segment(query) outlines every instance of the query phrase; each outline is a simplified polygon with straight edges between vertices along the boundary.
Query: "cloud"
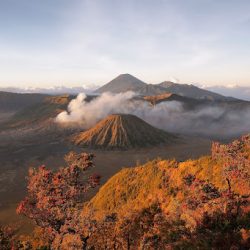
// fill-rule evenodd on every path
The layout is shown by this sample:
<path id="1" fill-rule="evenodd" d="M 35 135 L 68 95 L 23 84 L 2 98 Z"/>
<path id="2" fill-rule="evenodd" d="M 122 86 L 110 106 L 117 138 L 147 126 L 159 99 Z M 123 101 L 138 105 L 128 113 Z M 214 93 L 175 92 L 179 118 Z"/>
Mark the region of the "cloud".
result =
<path id="1" fill-rule="evenodd" d="M 177 75 L 186 82 L 206 81 L 211 83 L 230 82 L 238 79 L 242 83 L 249 78 L 248 68 L 249 62 L 248 44 L 245 35 L 248 31 L 249 13 L 250 3 L 239 4 L 224 0 L 220 1 L 199 1 L 195 0 L 185 1 L 157 1 L 157 5 L 154 0 L 140 1 L 121 1 L 79 0 L 71 2 L 63 0 L 59 1 L 41 1 L 37 4 L 30 4 L 28 0 L 21 4 L 19 0 L 14 0 L 18 8 L 13 9 L 13 4 L 7 2 L 1 7 L 0 24 L 3 34 L 0 45 L 0 66 L 1 84 L 30 84 L 48 86 L 53 82 L 57 84 L 67 84 L 87 82 L 103 83 L 114 75 L 124 72 L 129 72 L 144 76 L 150 82 L 157 82 L 165 78 L 169 75 Z M 8 19 L 8 26 L 4 21 Z M 200 14 L 196 14 L 197 8 Z"/>

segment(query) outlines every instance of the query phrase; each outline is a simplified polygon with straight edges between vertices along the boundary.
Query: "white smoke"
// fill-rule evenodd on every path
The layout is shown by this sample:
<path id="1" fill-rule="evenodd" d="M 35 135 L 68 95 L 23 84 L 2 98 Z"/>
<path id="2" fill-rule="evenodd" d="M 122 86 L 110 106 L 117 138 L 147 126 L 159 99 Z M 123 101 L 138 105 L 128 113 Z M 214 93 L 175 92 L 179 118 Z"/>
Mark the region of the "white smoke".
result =
<path id="1" fill-rule="evenodd" d="M 127 107 L 127 100 L 131 99 L 136 93 L 130 92 L 125 92 L 127 93 L 113 94 L 109 93 L 105 93 L 89 102 L 86 101 L 87 96 L 83 93 L 78 94 L 77 98 L 71 101 L 68 106 L 68 111 L 63 111 L 56 117 L 56 121 L 60 123 L 78 123 L 85 128 L 87 128 L 95 124 L 95 123 L 109 114 L 116 113 L 126 113 Z"/>
<path id="2" fill-rule="evenodd" d="M 236 136 L 240 134 L 249 132 L 250 128 L 250 107 L 243 109 L 236 109 L 232 106 L 209 105 L 192 108 L 186 108 L 182 102 L 174 101 L 162 102 L 154 106 L 144 100 L 137 98 L 133 92 L 126 92 L 117 94 L 105 93 L 97 97 L 90 101 L 86 100 L 87 96 L 83 93 L 78 95 L 76 99 L 72 100 L 68 106 L 68 110 L 61 113 L 56 117 L 56 121 L 60 123 L 77 123 L 86 129 L 92 126 L 105 117 L 110 114 L 119 113 L 123 113 L 134 114 L 154 126 L 168 131 L 187 134 L 193 134 L 210 136 L 211 135 L 221 137 Z"/>

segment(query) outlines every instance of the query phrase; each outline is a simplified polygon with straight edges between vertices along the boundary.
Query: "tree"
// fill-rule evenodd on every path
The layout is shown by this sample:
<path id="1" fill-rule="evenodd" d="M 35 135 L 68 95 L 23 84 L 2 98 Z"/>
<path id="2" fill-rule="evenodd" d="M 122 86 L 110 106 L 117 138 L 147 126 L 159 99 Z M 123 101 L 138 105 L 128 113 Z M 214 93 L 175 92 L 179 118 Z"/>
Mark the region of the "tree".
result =
<path id="1" fill-rule="evenodd" d="M 212 145 L 212 158 L 217 161 L 223 164 L 224 172 L 224 176 L 227 182 L 230 190 L 233 185 L 244 192 L 248 192 L 250 185 L 250 160 L 249 156 L 250 148 L 250 134 L 244 136 L 238 140 L 234 140 L 232 143 L 225 145 L 215 142 Z"/>
<path id="2" fill-rule="evenodd" d="M 80 230 L 79 225 L 81 206 L 85 193 L 91 188 L 92 188 L 99 184 L 100 176 L 96 174 L 87 177 L 86 172 L 88 169 L 93 167 L 93 154 L 83 153 L 78 154 L 71 152 L 65 156 L 65 161 L 67 162 L 67 166 L 63 167 L 56 171 L 49 170 L 44 166 L 42 166 L 37 169 L 30 169 L 28 179 L 28 195 L 21 201 L 16 210 L 18 214 L 22 214 L 33 220 L 36 224 L 38 226 L 44 229 L 55 249 L 59 249 L 62 242 L 70 242 L 71 237 L 75 244 L 77 240 L 77 246 L 84 245 L 84 239 Z M 74 249 L 78 249 L 76 246 Z"/>
<path id="3" fill-rule="evenodd" d="M 15 230 L 12 228 L 8 226 L 0 226 L 0 249 L 4 250 L 8 250 L 13 248 L 14 244 L 15 236 Z"/>

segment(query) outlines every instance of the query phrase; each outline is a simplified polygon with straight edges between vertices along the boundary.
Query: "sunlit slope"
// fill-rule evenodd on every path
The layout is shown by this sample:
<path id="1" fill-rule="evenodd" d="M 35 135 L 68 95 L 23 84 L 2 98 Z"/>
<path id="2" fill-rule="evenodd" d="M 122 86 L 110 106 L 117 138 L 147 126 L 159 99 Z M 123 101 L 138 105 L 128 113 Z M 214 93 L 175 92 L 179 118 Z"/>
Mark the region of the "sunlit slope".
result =
<path id="1" fill-rule="evenodd" d="M 121 215 L 130 211 L 143 209 L 157 202 L 160 204 L 164 212 L 173 216 L 179 216 L 192 224 L 196 217 L 202 214 L 201 211 L 211 211 L 215 209 L 223 203 L 223 197 L 222 193 L 228 191 L 230 186 L 231 192 L 246 196 L 250 195 L 250 138 L 249 136 L 242 140 L 234 141 L 231 145 L 225 145 L 213 144 L 211 156 L 202 157 L 196 160 L 190 160 L 178 163 L 174 160 L 165 160 L 157 159 L 144 165 L 133 168 L 128 168 L 124 169 L 111 178 L 99 191 L 95 197 L 90 201 L 87 207 L 93 211 L 98 218 L 106 214 L 117 213 Z"/>

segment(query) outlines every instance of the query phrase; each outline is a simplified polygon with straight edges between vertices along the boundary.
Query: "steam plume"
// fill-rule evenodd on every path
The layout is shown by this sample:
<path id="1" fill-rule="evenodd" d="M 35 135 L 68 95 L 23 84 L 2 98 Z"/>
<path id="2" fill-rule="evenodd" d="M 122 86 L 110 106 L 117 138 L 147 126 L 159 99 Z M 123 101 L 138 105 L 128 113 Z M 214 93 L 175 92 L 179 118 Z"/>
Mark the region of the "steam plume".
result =
<path id="1" fill-rule="evenodd" d="M 250 129 L 250 105 L 242 109 L 231 105 L 226 105 L 214 104 L 198 107 L 192 110 L 186 109 L 181 102 L 173 101 L 163 102 L 153 106 L 148 102 L 135 98 L 135 93 L 130 92 L 115 94 L 105 93 L 89 102 L 86 101 L 86 95 L 82 93 L 78 95 L 76 99 L 72 100 L 68 106 L 68 110 L 61 113 L 56 117 L 56 121 L 60 123 L 77 123 L 81 126 L 86 129 L 94 125 L 100 120 L 110 114 L 119 113 L 124 113 L 133 114 L 143 119 L 154 126 L 168 131 L 180 133 L 222 137 L 235 136 L 244 133 L 248 133 Z"/>
<path id="2" fill-rule="evenodd" d="M 104 93 L 100 96 L 89 102 L 86 101 L 86 94 L 82 93 L 78 94 L 77 98 L 71 101 L 68 106 L 68 111 L 63 111 L 56 117 L 56 121 L 62 123 L 70 123 L 68 122 L 78 123 L 85 128 L 87 128 L 95 124 L 99 120 L 103 118 L 109 114 L 116 113 L 126 113 L 127 106 L 124 104 L 135 95 L 133 92 L 125 92 L 127 93 L 116 94 Z"/>

